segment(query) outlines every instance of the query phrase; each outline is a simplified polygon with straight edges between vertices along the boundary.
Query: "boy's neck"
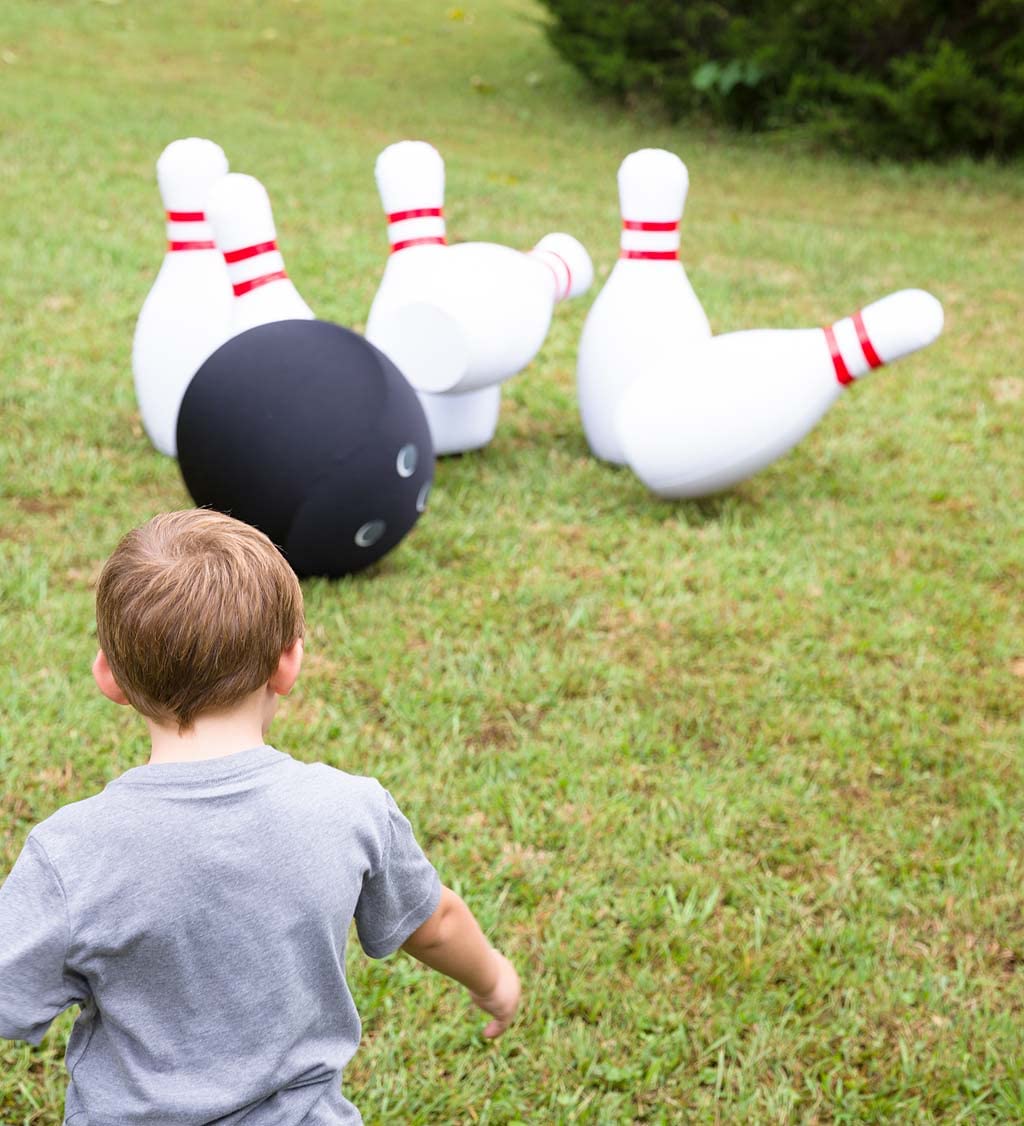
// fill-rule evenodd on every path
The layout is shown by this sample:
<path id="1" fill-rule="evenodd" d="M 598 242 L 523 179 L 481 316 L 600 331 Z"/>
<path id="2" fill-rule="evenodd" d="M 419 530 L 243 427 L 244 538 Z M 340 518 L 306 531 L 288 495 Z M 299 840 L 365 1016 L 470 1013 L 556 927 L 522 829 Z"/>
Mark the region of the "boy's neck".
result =
<path id="1" fill-rule="evenodd" d="M 190 730 L 180 733 L 176 724 L 159 723 L 151 719 L 146 719 L 151 739 L 151 752 L 149 764 L 201 761 L 226 756 L 264 745 L 276 699 L 260 689 L 231 711 L 198 716 Z"/>

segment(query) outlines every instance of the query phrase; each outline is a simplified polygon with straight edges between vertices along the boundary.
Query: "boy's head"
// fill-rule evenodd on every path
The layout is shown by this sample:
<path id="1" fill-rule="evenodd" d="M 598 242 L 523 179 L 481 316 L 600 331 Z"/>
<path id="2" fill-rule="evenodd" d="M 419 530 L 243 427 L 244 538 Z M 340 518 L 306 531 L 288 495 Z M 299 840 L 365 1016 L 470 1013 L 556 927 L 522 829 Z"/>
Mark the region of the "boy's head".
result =
<path id="1" fill-rule="evenodd" d="M 196 509 L 159 515 L 127 534 L 107 561 L 99 578 L 96 600 L 98 640 L 119 688 L 132 706 L 146 717 L 188 730 L 200 714 L 228 711 L 270 680 L 284 651 L 304 634 L 303 597 L 294 572 L 265 535 L 249 525 L 212 511 Z"/>

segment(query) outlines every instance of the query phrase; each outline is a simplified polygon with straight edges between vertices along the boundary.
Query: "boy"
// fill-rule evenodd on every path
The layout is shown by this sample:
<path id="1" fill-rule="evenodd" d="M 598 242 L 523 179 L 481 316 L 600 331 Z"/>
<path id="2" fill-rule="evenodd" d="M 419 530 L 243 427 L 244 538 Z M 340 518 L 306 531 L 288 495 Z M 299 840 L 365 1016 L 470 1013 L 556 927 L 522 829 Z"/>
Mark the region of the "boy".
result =
<path id="1" fill-rule="evenodd" d="M 389 795 L 376 781 L 297 761 L 264 743 L 279 697 L 289 693 L 302 666 L 304 621 L 301 590 L 290 568 L 262 532 L 215 512 L 196 510 L 160 515 L 126 536 L 103 568 L 97 591 L 98 652 L 92 671 L 102 694 L 143 714 L 153 745 L 149 763 L 129 770 L 92 798 L 65 807 L 34 828 L 0 892 L 0 1037 L 39 1042 L 55 1015 L 74 1004 L 82 1006 L 67 1047 L 66 1126 L 325 1126 L 362 1121 L 341 1091 L 340 1074 L 358 1044 L 360 1024 L 344 975 L 346 937 L 353 918 L 362 947 L 373 958 L 400 948 L 467 986 L 474 1002 L 493 1017 L 483 1034 L 498 1037 L 512 1020 L 521 994 L 516 971 L 486 941 L 465 903 L 442 885 Z"/>

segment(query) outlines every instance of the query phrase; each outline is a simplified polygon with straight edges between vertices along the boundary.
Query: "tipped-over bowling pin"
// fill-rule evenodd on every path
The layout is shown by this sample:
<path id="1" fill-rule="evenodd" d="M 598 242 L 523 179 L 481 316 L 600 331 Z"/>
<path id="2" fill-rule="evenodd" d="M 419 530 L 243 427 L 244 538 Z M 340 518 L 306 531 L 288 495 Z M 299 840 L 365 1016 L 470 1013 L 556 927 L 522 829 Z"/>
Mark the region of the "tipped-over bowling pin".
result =
<path id="1" fill-rule="evenodd" d="M 230 337 L 259 325 L 290 319 L 314 319 L 314 314 L 288 277 L 276 239 L 276 231 L 269 197 L 263 185 L 251 175 L 230 173 L 216 184 L 209 196 L 207 214 L 229 275 L 234 295 L 229 332 Z"/>
<path id="2" fill-rule="evenodd" d="M 589 256 L 579 242 L 567 234 L 549 234 L 528 254 L 492 243 L 467 243 L 446 247 L 442 212 L 444 166 L 439 154 L 424 142 L 403 142 L 386 149 L 377 161 L 377 177 L 388 220 L 393 254 L 367 324 L 367 336 L 393 359 L 416 389 L 426 395 L 462 395 L 491 388 L 517 373 L 533 359 L 548 333 L 554 304 L 588 289 L 593 275 Z M 439 452 L 447 452 L 447 444 L 434 435 Z M 407 185 L 420 184 L 417 195 Z M 431 404 L 426 402 L 428 418 L 432 417 Z"/>
<path id="3" fill-rule="evenodd" d="M 828 327 L 796 330 L 754 330 L 723 334 L 708 341 L 689 360 L 688 379 L 677 379 L 663 372 L 637 380 L 623 395 L 617 419 L 618 433 L 629 465 L 651 490 L 665 498 L 700 497 L 726 490 L 774 462 L 802 439 L 826 413 L 847 386 L 876 368 L 925 347 L 937 338 L 943 327 L 943 308 L 937 299 L 923 290 L 909 289 L 889 295 Z"/>
<path id="4" fill-rule="evenodd" d="M 176 424 L 182 396 L 193 374 L 226 337 L 233 295 L 221 254 L 216 247 L 203 209 L 212 186 L 228 173 L 228 161 L 218 144 L 198 137 L 175 140 L 165 148 L 156 165 L 158 183 L 166 214 L 168 247 L 160 271 L 142 307 L 133 336 L 132 363 L 135 389 L 143 425 L 154 446 L 165 455 L 176 456 Z"/>
<path id="5" fill-rule="evenodd" d="M 620 397 L 630 382 L 669 363 L 679 378 L 687 378 L 692 351 L 711 336 L 710 324 L 679 259 L 679 229 L 688 190 L 688 169 L 676 155 L 661 149 L 643 149 L 626 156 L 617 172 L 622 222 L 619 258 L 589 312 L 583 328 L 578 352 L 577 379 L 580 411 L 585 434 L 594 456 L 619 464 L 626 460 L 615 430 L 615 417 Z"/>
<path id="6" fill-rule="evenodd" d="M 386 351 L 417 389 L 432 393 L 467 392 L 501 383 L 523 369 L 533 359 L 546 338 L 555 304 L 585 291 L 594 277 L 588 254 L 580 243 L 565 233 L 548 234 L 527 254 L 499 244 L 472 242 L 451 246 L 432 281 L 430 293 L 395 309 L 385 324 L 376 329 Z"/>
<path id="7" fill-rule="evenodd" d="M 445 167 L 439 152 L 424 141 L 404 141 L 388 146 L 378 157 L 374 173 L 387 221 L 391 252 L 367 319 L 366 338 L 388 354 L 382 338 L 390 317 L 398 307 L 430 292 L 431 280 L 447 250 L 444 214 Z M 494 436 L 500 412 L 501 392 L 500 385 L 478 391 L 440 396 L 417 391 L 427 417 L 435 452 L 438 456 L 461 453 L 487 446 Z"/>

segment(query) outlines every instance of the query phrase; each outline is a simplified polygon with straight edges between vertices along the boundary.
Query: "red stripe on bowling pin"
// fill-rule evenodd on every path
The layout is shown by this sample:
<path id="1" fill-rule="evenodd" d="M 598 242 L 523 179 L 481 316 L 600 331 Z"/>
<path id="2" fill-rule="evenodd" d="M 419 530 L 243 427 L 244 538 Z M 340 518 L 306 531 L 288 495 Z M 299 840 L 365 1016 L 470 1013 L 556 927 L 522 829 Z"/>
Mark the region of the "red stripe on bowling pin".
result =
<path id="1" fill-rule="evenodd" d="M 644 260 L 678 260 L 678 250 L 666 251 L 649 251 L 631 250 L 621 249 L 619 257 L 623 259 Z"/>
<path id="2" fill-rule="evenodd" d="M 231 251 L 224 251 L 224 260 L 228 265 L 279 249 L 275 239 L 267 242 Z"/>
<path id="3" fill-rule="evenodd" d="M 276 238 L 262 243 L 223 252 L 224 262 L 230 266 L 267 254 L 275 253 L 275 261 L 280 261 Z M 247 279 L 232 284 L 233 292 L 238 297 L 277 280 L 286 279 L 288 275 L 284 267 Z"/>
<path id="4" fill-rule="evenodd" d="M 443 218 L 443 208 L 438 207 L 436 208 L 423 208 L 407 210 L 391 213 L 386 216 L 386 220 L 389 225 L 395 223 L 412 218 L 431 217 Z"/>
<path id="5" fill-rule="evenodd" d="M 676 231 L 680 225 L 678 221 L 657 222 L 635 221 L 623 219 L 622 226 L 624 230 L 637 231 L 648 231 L 671 232 Z"/>
<path id="6" fill-rule="evenodd" d="M 572 271 L 564 256 L 546 247 L 541 250 L 535 250 L 530 253 L 546 266 L 550 271 L 555 281 L 556 295 L 555 302 L 561 302 L 567 298 L 572 289 Z M 555 258 L 565 271 L 565 282 L 560 276 L 558 270 L 548 258 Z"/>
<path id="7" fill-rule="evenodd" d="M 846 386 L 857 378 L 851 374 L 839 347 L 834 325 L 823 328 L 838 383 Z M 855 330 L 865 361 L 872 370 L 884 365 L 868 335 L 860 310 L 850 318 Z"/>
<path id="8" fill-rule="evenodd" d="M 854 377 L 850 373 L 841 352 L 832 326 L 828 326 L 823 329 L 829 349 L 837 380 L 841 384 L 845 386 L 852 382 Z"/>
<path id="9" fill-rule="evenodd" d="M 415 246 L 424 245 L 446 245 L 446 239 L 442 236 L 428 236 L 424 237 L 416 238 L 401 241 L 391 244 L 391 251 L 392 254 L 404 249 Z"/>
<path id="10" fill-rule="evenodd" d="M 446 245 L 443 207 L 423 207 L 403 210 L 386 214 L 392 254 L 411 247 L 430 245 Z M 398 232 L 393 229 L 396 225 L 419 220 L 439 220 L 436 224 L 415 222 L 402 233 L 409 233 L 412 237 L 395 237 Z M 413 234 L 425 228 L 438 230 L 437 234 Z"/>
<path id="11" fill-rule="evenodd" d="M 621 240 L 620 259 L 663 261 L 678 260 L 679 231 L 679 220 L 667 221 L 645 221 L 622 219 L 623 236 Z M 657 238 L 650 240 L 642 238 L 634 244 L 635 240 L 629 236 L 635 233 L 671 236 L 666 240 Z"/>
<path id="12" fill-rule="evenodd" d="M 216 249 L 215 243 L 211 240 L 184 240 L 168 238 L 168 252 Z M 169 223 L 205 223 L 206 219 L 204 212 L 166 211 L 166 217 Z"/>
<path id="13" fill-rule="evenodd" d="M 561 255 L 554 251 L 548 251 L 564 266 L 566 273 L 566 284 L 558 300 L 563 300 L 567 298 L 572 289 L 572 271 L 566 259 Z"/>
<path id="14" fill-rule="evenodd" d="M 883 366 L 884 362 L 878 355 L 868 336 L 861 311 L 857 311 L 852 319 L 864 356 L 871 369 Z"/>
<path id="15" fill-rule="evenodd" d="M 284 269 L 267 274 L 239 283 L 233 284 L 233 292 L 237 298 L 255 289 L 277 280 L 287 279 L 287 273 Z"/>

